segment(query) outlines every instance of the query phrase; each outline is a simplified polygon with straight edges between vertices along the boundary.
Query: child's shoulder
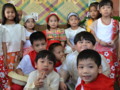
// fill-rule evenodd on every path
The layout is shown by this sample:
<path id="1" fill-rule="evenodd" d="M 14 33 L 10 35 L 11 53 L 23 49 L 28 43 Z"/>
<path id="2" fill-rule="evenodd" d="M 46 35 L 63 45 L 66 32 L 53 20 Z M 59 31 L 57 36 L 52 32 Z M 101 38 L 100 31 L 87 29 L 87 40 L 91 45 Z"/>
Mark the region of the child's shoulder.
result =
<path id="1" fill-rule="evenodd" d="M 53 71 L 49 73 L 49 77 L 54 78 L 52 79 L 56 78 L 60 78 L 59 74 L 53 70 Z"/>

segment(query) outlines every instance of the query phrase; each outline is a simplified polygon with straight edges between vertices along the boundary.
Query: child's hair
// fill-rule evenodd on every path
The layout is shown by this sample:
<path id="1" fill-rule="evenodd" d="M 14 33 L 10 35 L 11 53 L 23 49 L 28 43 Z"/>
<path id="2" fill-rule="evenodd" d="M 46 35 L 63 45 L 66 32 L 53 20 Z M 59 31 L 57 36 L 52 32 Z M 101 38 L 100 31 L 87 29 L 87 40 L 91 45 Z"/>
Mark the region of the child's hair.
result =
<path id="1" fill-rule="evenodd" d="M 45 40 L 46 42 L 46 38 L 45 35 L 40 31 L 36 31 L 38 32 L 33 32 L 30 36 L 30 41 L 33 46 L 33 42 L 39 40 Z"/>
<path id="2" fill-rule="evenodd" d="M 55 48 L 59 46 L 63 46 L 59 43 L 54 43 L 50 45 L 49 50 L 50 51 L 53 53 Z"/>
<path id="3" fill-rule="evenodd" d="M 51 13 L 46 17 L 47 29 L 50 30 L 50 26 L 48 25 L 49 19 L 51 16 L 55 16 L 55 18 L 56 16 L 58 23 L 60 19 L 59 18 L 57 15 L 58 14 L 52 13 Z"/>
<path id="4" fill-rule="evenodd" d="M 100 8 L 105 5 L 110 5 L 113 9 L 113 2 L 110 0 L 101 0 L 101 2 L 99 4 L 99 8 Z"/>
<path id="5" fill-rule="evenodd" d="M 77 67 L 78 67 L 79 62 L 85 60 L 90 59 L 96 63 L 98 67 L 101 65 L 101 57 L 97 51 L 89 49 L 88 49 L 81 51 L 77 57 Z"/>
<path id="6" fill-rule="evenodd" d="M 43 50 L 39 52 L 36 57 L 35 62 L 37 63 L 40 58 L 42 59 L 46 58 L 54 63 L 54 66 L 56 62 L 56 58 L 55 55 L 51 52 L 47 50 Z"/>
<path id="7" fill-rule="evenodd" d="M 74 16 L 78 18 L 78 20 L 80 20 L 79 15 L 77 13 L 73 12 L 72 12 L 68 14 L 67 18 L 67 22 L 69 22 L 69 18 L 72 16 Z M 72 26 L 71 25 L 67 23 L 67 26 L 68 28 Z M 79 23 L 78 24 L 79 26 Z"/>
<path id="8" fill-rule="evenodd" d="M 28 15 L 26 16 L 25 16 L 23 20 L 25 24 L 27 22 L 28 20 L 28 19 L 32 18 L 35 23 L 35 20 L 33 16 L 32 15 Z M 34 30 L 35 25 L 32 29 Z M 24 24 L 25 29 L 26 27 Z"/>
<path id="9" fill-rule="evenodd" d="M 91 41 L 94 46 L 96 42 L 96 41 L 95 37 L 89 32 L 83 31 L 79 33 L 75 36 L 74 40 L 74 44 L 77 44 L 78 41 L 86 40 Z"/>
<path id="10" fill-rule="evenodd" d="M 90 4 L 90 6 L 89 6 L 89 12 L 91 7 L 95 7 L 97 11 L 98 10 L 99 3 L 98 2 L 94 2 Z M 97 19 L 101 17 L 101 14 L 100 13 L 98 13 L 99 15 L 97 16 Z M 99 11 L 98 11 L 99 12 Z"/>
<path id="11" fill-rule="evenodd" d="M 15 16 L 14 20 L 16 24 L 20 22 L 19 21 L 18 14 L 14 5 L 10 3 L 7 3 L 3 5 L 2 10 L 2 24 L 4 25 L 6 22 L 7 18 L 5 16 L 5 9 L 8 8 L 13 8 L 14 12 L 15 12 Z"/>

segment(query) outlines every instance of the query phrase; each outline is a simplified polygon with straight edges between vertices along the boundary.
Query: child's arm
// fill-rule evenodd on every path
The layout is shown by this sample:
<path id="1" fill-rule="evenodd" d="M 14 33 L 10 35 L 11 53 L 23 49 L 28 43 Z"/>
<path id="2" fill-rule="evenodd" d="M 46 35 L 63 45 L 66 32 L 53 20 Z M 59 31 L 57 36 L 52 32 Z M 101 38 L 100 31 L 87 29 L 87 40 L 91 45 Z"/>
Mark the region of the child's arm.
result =
<path id="1" fill-rule="evenodd" d="M 17 67 L 15 71 L 17 71 L 15 72 L 21 75 L 24 75 L 23 69 L 25 72 L 25 68 L 30 68 L 27 66 L 28 62 L 31 62 L 30 59 L 29 55 L 25 55 L 20 62 Z"/>
<path id="2" fill-rule="evenodd" d="M 75 50 L 75 48 L 74 47 L 69 40 L 68 38 L 67 40 L 67 44 L 71 47 L 74 52 Z"/>
<path id="3" fill-rule="evenodd" d="M 119 33 L 117 33 L 114 39 L 109 43 L 108 44 L 109 46 L 113 46 L 117 41 L 119 36 Z"/>
<path id="4" fill-rule="evenodd" d="M 20 68 L 19 68 L 15 70 L 16 72 L 17 73 L 21 75 L 25 75 L 24 74 Z"/>
<path id="5" fill-rule="evenodd" d="M 97 42 L 104 46 L 107 46 L 108 44 L 106 42 L 102 41 L 98 38 L 97 37 L 94 31 L 92 29 L 91 32 L 94 36 Z"/>
<path id="6" fill-rule="evenodd" d="M 45 72 L 41 72 L 38 77 L 38 71 L 34 71 L 30 73 L 28 78 L 27 83 L 24 89 L 25 90 L 35 90 L 33 89 L 38 90 L 40 89 L 38 88 L 42 88 L 45 83 L 44 84 L 44 80 L 46 77 L 46 73 Z M 46 89 L 45 88 L 45 90 L 46 90 Z M 49 89 L 48 88 L 48 90 L 49 90 Z"/>
<path id="7" fill-rule="evenodd" d="M 24 43 L 25 42 L 21 41 L 20 50 L 18 53 L 18 57 L 22 58 L 23 56 L 23 47 Z"/>
<path id="8" fill-rule="evenodd" d="M 64 48 L 65 44 L 65 41 L 61 41 L 61 44 Z"/>
<path id="9" fill-rule="evenodd" d="M 29 37 L 26 37 L 26 40 L 29 40 Z"/>
<path id="10" fill-rule="evenodd" d="M 3 52 L 4 60 L 4 64 L 6 68 L 7 66 L 7 49 L 6 42 L 3 42 L 2 45 Z"/>

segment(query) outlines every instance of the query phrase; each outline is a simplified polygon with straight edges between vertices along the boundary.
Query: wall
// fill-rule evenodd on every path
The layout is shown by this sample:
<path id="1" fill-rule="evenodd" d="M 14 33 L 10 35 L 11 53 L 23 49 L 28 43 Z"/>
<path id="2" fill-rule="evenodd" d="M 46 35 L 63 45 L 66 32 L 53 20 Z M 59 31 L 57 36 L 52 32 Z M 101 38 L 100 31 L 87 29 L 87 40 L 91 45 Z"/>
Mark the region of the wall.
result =
<path id="1" fill-rule="evenodd" d="M 66 23 L 66 20 L 68 13 L 73 12 L 74 12 L 78 13 L 81 19 L 82 19 L 86 16 L 88 8 L 88 4 L 93 1 L 101 1 L 99 0 L 0 0 L 0 12 L 1 10 L 1 9 L 4 3 L 10 2 L 14 4 L 17 7 L 23 10 L 23 15 L 31 14 L 32 12 L 37 13 L 38 13 L 38 19 L 37 23 L 39 24 L 43 24 L 45 23 L 45 19 L 48 14 L 52 11 L 57 13 L 60 18 L 61 21 L 59 22 L 62 24 Z"/>

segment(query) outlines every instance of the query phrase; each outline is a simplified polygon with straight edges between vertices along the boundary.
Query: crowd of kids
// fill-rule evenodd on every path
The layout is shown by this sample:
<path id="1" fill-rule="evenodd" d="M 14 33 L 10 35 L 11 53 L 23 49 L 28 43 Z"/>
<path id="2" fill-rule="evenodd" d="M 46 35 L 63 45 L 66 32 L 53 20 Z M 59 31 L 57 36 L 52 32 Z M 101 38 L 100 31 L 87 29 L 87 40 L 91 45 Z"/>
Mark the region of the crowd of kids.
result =
<path id="1" fill-rule="evenodd" d="M 47 25 L 47 30 L 37 31 L 35 29 L 35 18 L 31 15 L 26 15 L 23 19 L 23 25 L 20 24 L 21 21 L 22 11 L 19 10 L 17 11 L 14 5 L 10 3 L 4 4 L 2 8 L 2 22 L 0 25 L 0 90 L 114 90 L 114 86 L 117 81 L 120 87 L 120 68 L 118 58 L 119 54 L 117 49 L 118 43 L 119 31 L 118 22 L 112 18 L 113 4 L 112 0 L 102 0 L 99 2 L 94 2 L 90 4 L 89 9 L 89 18 L 86 20 L 84 28 L 79 26 L 80 20 L 79 15 L 74 12 L 69 13 L 67 17 L 67 23 L 68 29 L 63 29 L 59 28 L 59 23 L 60 19 L 57 14 L 53 12 L 48 15 L 45 20 Z"/>

